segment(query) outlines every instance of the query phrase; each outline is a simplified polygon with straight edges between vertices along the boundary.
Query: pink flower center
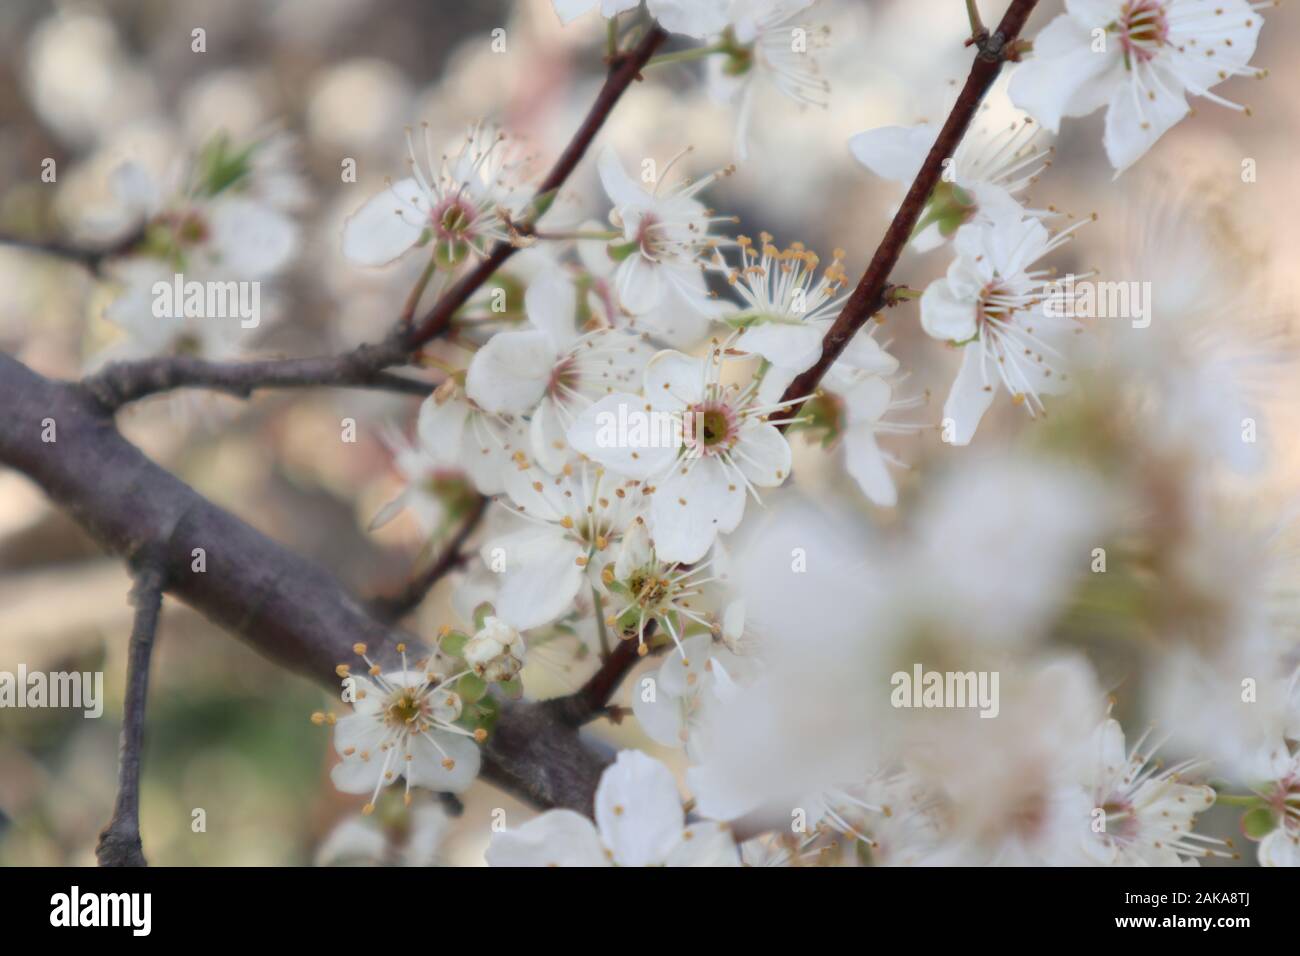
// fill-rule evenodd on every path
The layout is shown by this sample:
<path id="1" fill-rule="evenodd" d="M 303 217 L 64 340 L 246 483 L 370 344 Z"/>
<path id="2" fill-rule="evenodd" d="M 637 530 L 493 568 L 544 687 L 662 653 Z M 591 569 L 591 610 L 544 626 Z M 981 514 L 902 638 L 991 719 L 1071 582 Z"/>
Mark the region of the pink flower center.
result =
<path id="1" fill-rule="evenodd" d="M 477 212 L 473 206 L 455 195 L 444 200 L 430 212 L 431 226 L 439 239 L 454 242 L 469 238 L 473 224 L 477 216 Z"/>
<path id="2" fill-rule="evenodd" d="M 642 217 L 638 227 L 636 240 L 642 254 L 648 259 L 657 260 L 663 252 L 663 241 L 661 236 L 657 235 L 656 228 L 659 224 L 657 219 L 651 215 L 647 214 Z"/>
<path id="3" fill-rule="evenodd" d="M 698 403 L 690 407 L 687 426 L 687 446 L 698 449 L 704 454 L 717 454 L 733 447 L 738 439 L 738 417 L 734 409 L 725 402 L 715 400 Z"/>
<path id="4" fill-rule="evenodd" d="M 573 356 L 566 356 L 557 363 L 552 369 L 547 391 L 550 396 L 560 402 L 566 401 L 571 391 L 577 389 L 580 383 L 580 378 L 577 363 Z"/>
<path id="5" fill-rule="evenodd" d="M 1133 0 L 1125 4 L 1118 23 L 1120 42 L 1128 64 L 1135 59 L 1139 62 L 1149 62 L 1155 55 L 1156 49 L 1167 42 L 1169 27 L 1164 4 L 1158 0 Z"/>

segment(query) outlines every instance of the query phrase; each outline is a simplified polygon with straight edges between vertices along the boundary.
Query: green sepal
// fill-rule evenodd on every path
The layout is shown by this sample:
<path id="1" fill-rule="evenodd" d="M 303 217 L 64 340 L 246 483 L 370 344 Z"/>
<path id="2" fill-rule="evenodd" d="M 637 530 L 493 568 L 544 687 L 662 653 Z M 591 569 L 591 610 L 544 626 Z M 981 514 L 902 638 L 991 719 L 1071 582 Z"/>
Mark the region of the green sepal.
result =
<path id="1" fill-rule="evenodd" d="M 450 631 L 442 637 L 439 643 L 439 649 L 446 655 L 459 658 L 463 656 L 464 648 L 469 639 L 468 635 L 459 631 Z"/>
<path id="2" fill-rule="evenodd" d="M 1268 808 L 1260 806 L 1247 811 L 1242 815 L 1240 823 L 1243 834 L 1251 840 L 1260 840 L 1274 830 L 1277 825 L 1274 815 Z"/>
<path id="3" fill-rule="evenodd" d="M 476 703 L 483 698 L 487 690 L 487 682 L 475 674 L 469 673 L 461 676 L 457 682 L 455 691 L 465 704 Z"/>

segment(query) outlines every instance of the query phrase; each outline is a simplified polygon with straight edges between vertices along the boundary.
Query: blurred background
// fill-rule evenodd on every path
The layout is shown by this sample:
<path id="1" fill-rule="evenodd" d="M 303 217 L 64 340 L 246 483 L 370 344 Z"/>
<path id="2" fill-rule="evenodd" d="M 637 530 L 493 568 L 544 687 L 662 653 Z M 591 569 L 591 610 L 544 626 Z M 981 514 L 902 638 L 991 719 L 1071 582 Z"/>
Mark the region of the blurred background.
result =
<path id="1" fill-rule="evenodd" d="M 296 163 L 307 188 L 301 254 L 274 291 L 274 317 L 258 330 L 257 351 L 313 355 L 382 336 L 413 282 L 412 262 L 366 271 L 344 263 L 338 247 L 342 221 L 389 177 L 404 175 L 404 126 L 427 120 L 443 139 L 486 116 L 526 141 L 544 169 L 576 129 L 602 79 L 604 21 L 592 14 L 562 30 L 549 0 L 123 0 L 89 3 L 7 0 L 0 8 L 0 230 L 35 237 L 91 237 L 111 204 L 109 173 L 128 158 L 160 172 L 222 130 L 238 139 L 285 131 L 297 139 Z M 408 849 L 418 859 L 477 865 L 493 808 L 524 811 L 485 784 L 475 785 L 456 820 L 430 803 L 420 826 L 382 811 L 370 830 L 358 823 L 356 802 L 332 790 L 328 735 L 307 719 L 329 702 L 321 689 L 276 667 L 170 599 L 154 656 L 142 801 L 143 841 L 153 864 L 303 864 L 331 845 L 337 858 Z M 130 625 L 127 576 L 22 477 L 0 471 L 0 670 L 104 670 L 105 716 L 89 721 L 72 711 L 0 709 L 0 864 L 89 864 L 113 800 L 125 648 Z M 423 543 L 409 516 L 369 535 L 368 522 L 400 487 L 381 433 L 388 424 L 411 425 L 415 401 L 377 393 L 261 393 L 250 403 L 199 395 L 148 401 L 120 416 L 126 436 L 212 499 L 368 594 L 400 583 Z M 845 144 L 850 135 L 875 126 L 943 119 L 970 61 L 961 0 L 821 0 L 814 19 L 832 27 L 820 61 L 831 88 L 828 109 L 802 109 L 781 97 L 763 100 L 753 123 L 750 159 L 707 195 L 713 208 L 740 216 L 743 231 L 802 241 L 824 256 L 843 246 L 849 276 L 860 275 L 902 192 L 853 163 Z M 1138 166 L 1113 182 L 1101 145 L 1102 114 L 1067 123 L 1030 204 L 1100 216 L 1056 261 L 1062 272 L 1111 263 L 1132 238 L 1131 211 L 1174 181 L 1216 222 L 1250 297 L 1226 320 L 1262 320 L 1284 335 L 1294 323 L 1300 192 L 1292 187 L 1300 113 L 1300 62 L 1285 53 L 1300 36 L 1300 20 L 1284 11 L 1269 13 L 1255 62 L 1272 73 L 1262 81 L 1236 79 L 1216 91 L 1252 107 L 1251 117 L 1196 100 L 1196 114 L 1165 136 Z M 0 246 L 0 347 L 47 376 L 77 377 L 118 334 L 102 317 L 106 291 L 84 269 L 40 255 Z M 693 145 L 686 172 L 701 175 L 734 160 L 734 111 L 707 98 L 698 62 L 658 67 L 620 103 L 602 136 L 626 157 L 668 158 Z M 957 360 L 921 334 L 911 305 L 890 313 L 884 331 L 917 393 L 936 390 L 924 417 L 936 420 Z M 1281 512 L 1290 505 L 1299 449 L 1294 397 L 1284 383 L 1270 398 L 1271 449 L 1259 500 Z M 565 199 L 589 216 L 604 217 L 606 204 L 589 161 L 571 179 Z M 817 452 L 795 443 L 800 482 L 813 492 L 845 483 Z M 580 683 L 583 666 L 552 666 L 527 671 L 529 690 L 543 697 Z M 944 270 L 946 256 L 906 254 L 895 277 L 918 289 Z M 999 401 L 980 433 L 990 443 L 1021 422 L 1021 410 Z M 417 630 L 431 634 L 446 619 L 452 581 L 421 609 Z M 928 437 L 905 454 L 919 474 L 942 449 Z M 632 721 L 596 731 L 620 742 L 644 744 Z M 1011 114 L 999 87 L 982 119 L 999 126 Z M 336 441 L 337 421 L 348 415 L 359 421 L 358 443 Z M 1046 0 L 1026 31 L 1031 37 L 1062 5 Z M 340 164 L 355 159 L 357 182 L 341 182 Z M 984 19 L 995 22 L 1006 3 L 985 1 Z M 206 30 L 206 52 L 191 50 L 192 30 Z M 55 183 L 40 179 L 46 157 L 58 164 Z M 190 828 L 197 807 L 206 811 L 206 833 Z M 1255 160 L 1256 182 L 1241 180 L 1246 158 Z M 504 28 L 505 51 L 492 49 L 497 28 Z"/>

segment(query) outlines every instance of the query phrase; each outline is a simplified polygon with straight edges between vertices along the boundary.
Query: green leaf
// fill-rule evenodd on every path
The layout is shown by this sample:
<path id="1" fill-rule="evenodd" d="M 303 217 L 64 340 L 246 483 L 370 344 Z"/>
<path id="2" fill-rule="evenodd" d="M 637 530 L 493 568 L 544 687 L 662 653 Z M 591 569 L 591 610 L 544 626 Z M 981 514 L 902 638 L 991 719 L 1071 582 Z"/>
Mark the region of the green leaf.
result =
<path id="1" fill-rule="evenodd" d="M 483 602 L 474 609 L 473 616 L 474 623 L 476 630 L 480 630 L 485 626 L 486 618 L 494 613 L 493 605 L 489 602 Z"/>
<path id="2" fill-rule="evenodd" d="M 199 185 L 200 191 L 209 196 L 214 196 L 244 180 L 251 173 L 251 157 L 255 147 L 251 145 L 236 149 L 227 135 L 223 133 L 211 138 L 201 151 L 197 161 L 200 180 Z"/>

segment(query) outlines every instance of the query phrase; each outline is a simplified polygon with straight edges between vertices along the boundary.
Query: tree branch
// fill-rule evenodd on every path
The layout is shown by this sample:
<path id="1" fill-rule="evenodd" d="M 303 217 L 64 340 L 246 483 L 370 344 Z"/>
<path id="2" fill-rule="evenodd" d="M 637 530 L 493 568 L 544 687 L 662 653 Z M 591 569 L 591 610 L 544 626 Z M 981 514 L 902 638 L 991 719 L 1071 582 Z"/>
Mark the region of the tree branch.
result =
<path id="1" fill-rule="evenodd" d="M 127 253 L 144 238 L 144 228 L 140 227 L 131 231 L 119 239 L 107 245 L 88 247 L 57 239 L 39 240 L 8 234 L 0 234 L 0 244 L 61 259 L 82 266 L 95 275 L 99 275 L 105 262 L 109 259 Z"/>
<path id="2" fill-rule="evenodd" d="M 383 370 L 406 362 L 419 348 L 445 333 L 457 311 L 516 251 L 515 245 L 500 243 L 483 260 L 442 295 L 422 318 L 412 323 L 403 315 L 385 341 L 364 346 L 342 355 L 294 359 L 220 363 L 184 358 L 161 358 L 111 364 L 85 381 L 105 409 L 112 410 L 144 397 L 182 387 L 204 387 L 246 397 L 255 389 L 273 387 L 340 386 L 386 388 L 423 394 L 428 392 Z M 539 186 L 535 200 L 557 191 L 574 171 L 615 106 L 667 35 L 656 26 L 628 53 L 613 58 L 604 84 L 581 126 Z"/>
<path id="3" fill-rule="evenodd" d="M 334 667 L 353 658 L 352 645 L 365 642 L 381 660 L 394 660 L 393 645 L 416 640 L 368 614 L 332 575 L 288 550 L 214 504 L 146 457 L 117 432 L 110 414 L 83 386 L 45 379 L 9 356 L 0 357 L 0 463 L 24 473 L 75 519 L 108 552 L 136 562 L 148 555 L 165 575 L 166 590 L 281 665 L 312 677 L 332 692 L 340 689 Z M 545 703 L 502 701 L 501 716 L 483 748 L 483 778 L 540 807 L 564 807 L 590 815 L 599 776 L 612 757 L 608 749 L 583 739 Z M 43 419 L 56 422 L 55 442 L 42 442 Z"/>
<path id="4" fill-rule="evenodd" d="M 598 670 L 575 693 L 546 702 L 564 722 L 576 728 L 603 716 L 610 716 L 612 709 L 610 702 L 625 678 L 644 656 L 640 652 L 641 642 L 633 638 L 620 640 L 602 662 Z M 656 631 L 656 622 L 652 619 L 647 624 L 642 636 L 647 641 Z"/>
<path id="5" fill-rule="evenodd" d="M 243 362 L 215 362 L 187 356 L 170 356 L 110 364 L 83 379 L 84 385 L 107 410 L 114 410 L 143 397 L 182 388 L 203 388 L 246 398 L 255 390 L 267 388 L 348 387 L 384 390 L 424 397 L 435 387 L 430 383 L 376 369 L 371 350 L 364 348 L 340 356 L 296 359 L 271 359 Z"/>
<path id="6" fill-rule="evenodd" d="M 118 792 L 110 822 L 100 835 L 95 854 L 101 866 L 146 866 L 139 830 L 139 792 L 150 663 L 162 602 L 163 575 L 153 562 L 144 562 L 136 572 L 130 599 L 136 610 L 129 645 L 123 722 L 120 747 Z"/>
<path id="7" fill-rule="evenodd" d="M 381 621 L 395 623 L 416 608 L 439 581 L 465 561 L 464 546 L 477 528 L 486 512 L 490 499 L 480 494 L 470 513 L 430 566 L 410 580 L 402 590 L 392 595 L 375 598 L 370 603 L 371 613 Z"/>
<path id="8" fill-rule="evenodd" d="M 994 33 L 977 39 L 978 52 L 966 81 L 945 123 L 857 286 L 823 339 L 821 355 L 815 364 L 795 378 L 782 396 L 782 402 L 792 402 L 812 395 L 825 375 L 857 332 L 887 303 L 887 288 L 890 275 L 902 253 L 933 190 L 941 178 L 944 160 L 953 155 L 972 121 L 984 96 L 998 75 L 1004 60 L 1014 56 L 1015 40 L 1038 0 L 1013 0 Z M 802 402 L 782 412 L 783 417 L 796 418 L 801 407 Z"/>

